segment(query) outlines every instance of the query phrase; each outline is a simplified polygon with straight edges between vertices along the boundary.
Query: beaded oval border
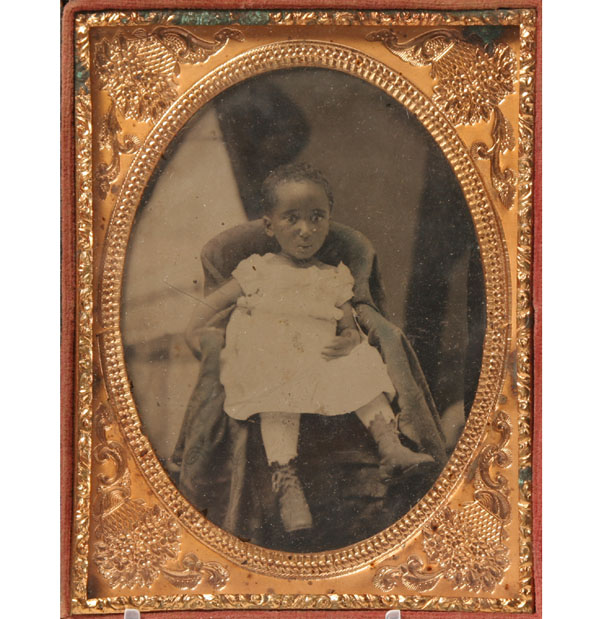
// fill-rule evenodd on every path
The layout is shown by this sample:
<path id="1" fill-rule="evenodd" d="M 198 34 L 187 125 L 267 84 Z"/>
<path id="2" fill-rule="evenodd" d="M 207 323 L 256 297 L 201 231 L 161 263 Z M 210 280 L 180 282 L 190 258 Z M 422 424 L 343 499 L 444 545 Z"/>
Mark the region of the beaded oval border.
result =
<path id="1" fill-rule="evenodd" d="M 273 576 L 299 578 L 327 578 L 354 571 L 384 557 L 405 543 L 448 501 L 480 444 L 503 383 L 508 336 L 508 262 L 500 225 L 484 186 L 466 147 L 454 129 L 430 100 L 402 76 L 366 54 L 344 46 L 313 41 L 291 42 L 267 44 L 236 56 L 200 80 L 177 100 L 152 130 L 131 164 L 109 223 L 100 285 L 101 359 L 108 392 L 124 435 L 147 482 L 165 505 L 195 537 L 231 561 L 248 569 Z M 342 549 L 320 553 L 297 554 L 270 550 L 242 541 L 211 523 L 190 505 L 177 490 L 163 469 L 142 429 L 130 388 L 124 360 L 120 326 L 121 287 L 128 241 L 135 213 L 145 187 L 157 162 L 170 141 L 198 109 L 224 90 L 249 77 L 274 70 L 298 66 L 311 66 L 341 71 L 360 78 L 378 87 L 415 114 L 439 145 L 455 172 L 469 205 L 480 246 L 486 287 L 487 321 L 481 372 L 477 392 L 465 429 L 445 469 L 429 492 L 400 520 L 372 537 Z"/>

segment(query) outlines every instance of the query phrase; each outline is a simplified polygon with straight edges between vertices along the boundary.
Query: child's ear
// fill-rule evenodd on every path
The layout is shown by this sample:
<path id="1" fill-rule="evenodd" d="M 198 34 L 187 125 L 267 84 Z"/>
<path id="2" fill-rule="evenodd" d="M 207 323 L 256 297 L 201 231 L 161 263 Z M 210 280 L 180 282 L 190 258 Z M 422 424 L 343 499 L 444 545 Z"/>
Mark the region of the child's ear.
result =
<path id="1" fill-rule="evenodd" d="M 263 217 L 263 223 L 266 235 L 272 237 L 274 236 L 274 232 L 272 228 L 272 221 L 270 217 L 266 215 L 264 216 Z"/>

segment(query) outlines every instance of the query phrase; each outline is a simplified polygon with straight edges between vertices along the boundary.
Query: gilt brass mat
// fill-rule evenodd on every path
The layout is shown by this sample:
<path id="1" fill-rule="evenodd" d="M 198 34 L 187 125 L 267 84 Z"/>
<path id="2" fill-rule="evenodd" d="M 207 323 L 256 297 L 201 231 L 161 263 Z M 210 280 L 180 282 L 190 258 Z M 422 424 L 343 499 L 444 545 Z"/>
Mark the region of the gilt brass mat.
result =
<path id="1" fill-rule="evenodd" d="M 172 609 L 408 609 L 530 612 L 533 605 L 531 549 L 531 288 L 534 67 L 536 15 L 532 9 L 462 13 L 411 11 L 207 11 L 83 12 L 75 15 L 75 122 L 78 304 L 76 370 L 75 498 L 71 579 L 73 613 L 108 613 L 134 606 L 144 611 Z M 414 114 L 443 151 L 463 191 L 477 235 L 485 279 L 486 325 L 480 380 L 466 426 L 439 479 L 418 503 L 395 524 L 353 545 L 332 551 L 301 554 L 269 550 L 242 540 L 211 523 L 184 499 L 164 470 L 143 430 L 130 387 L 121 330 L 121 296 L 128 244 L 136 212 L 152 174 L 166 148 L 193 114 L 221 93 L 252 76 L 293 67 L 316 67 L 346 73 L 376 86 Z M 467 27 L 501 31 L 494 46 L 466 36 Z"/>

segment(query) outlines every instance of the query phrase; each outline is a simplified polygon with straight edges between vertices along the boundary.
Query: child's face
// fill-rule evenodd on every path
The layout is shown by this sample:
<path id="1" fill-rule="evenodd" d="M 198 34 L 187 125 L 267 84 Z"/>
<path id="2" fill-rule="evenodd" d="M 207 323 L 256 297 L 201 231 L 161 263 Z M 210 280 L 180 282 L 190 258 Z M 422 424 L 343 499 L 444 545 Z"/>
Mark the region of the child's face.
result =
<path id="1" fill-rule="evenodd" d="M 275 187 L 275 203 L 272 213 L 263 217 L 266 233 L 270 236 L 274 236 L 281 247 L 282 253 L 297 261 L 304 261 L 312 258 L 322 246 L 328 234 L 330 219 L 330 208 L 328 198 L 323 188 L 318 184 L 309 180 L 285 181 Z"/>

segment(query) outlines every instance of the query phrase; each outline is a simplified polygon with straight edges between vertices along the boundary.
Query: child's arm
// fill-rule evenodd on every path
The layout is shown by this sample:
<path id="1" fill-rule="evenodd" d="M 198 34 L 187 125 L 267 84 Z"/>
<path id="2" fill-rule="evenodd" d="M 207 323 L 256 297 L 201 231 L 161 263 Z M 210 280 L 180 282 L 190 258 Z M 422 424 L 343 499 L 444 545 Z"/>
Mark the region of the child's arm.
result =
<path id="1" fill-rule="evenodd" d="M 211 320 L 220 312 L 235 303 L 238 297 L 242 295 L 242 290 L 239 284 L 235 279 L 231 279 L 204 299 L 198 302 L 191 319 L 185 331 L 185 338 L 188 345 L 192 350 L 196 351 L 200 349 L 199 340 L 199 331 L 208 326 Z"/>
<path id="2" fill-rule="evenodd" d="M 338 335 L 323 349 L 322 356 L 326 359 L 333 359 L 348 355 L 360 342 L 360 335 L 355 323 L 350 302 L 345 302 L 340 308 L 344 313 L 342 318 L 338 322 Z"/>

